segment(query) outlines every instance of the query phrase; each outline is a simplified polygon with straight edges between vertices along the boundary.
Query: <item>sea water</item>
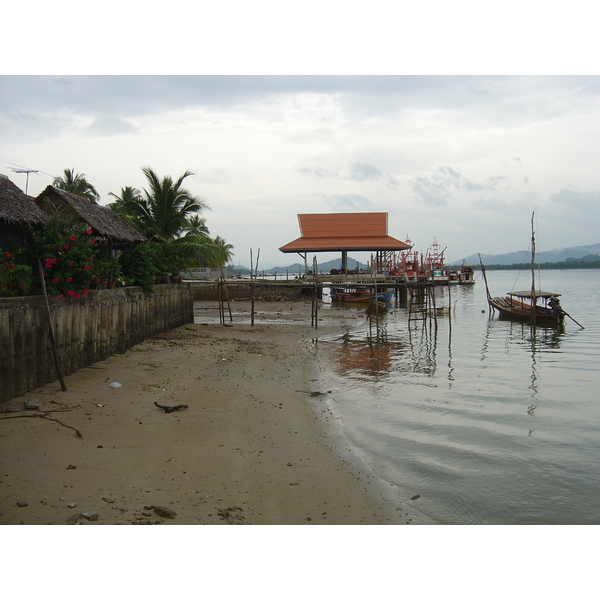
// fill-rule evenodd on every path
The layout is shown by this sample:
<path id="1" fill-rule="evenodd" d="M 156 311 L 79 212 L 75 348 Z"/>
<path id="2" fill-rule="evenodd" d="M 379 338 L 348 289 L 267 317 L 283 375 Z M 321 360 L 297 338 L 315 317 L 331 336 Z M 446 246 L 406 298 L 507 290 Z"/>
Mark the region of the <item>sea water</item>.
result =
<path id="1" fill-rule="evenodd" d="M 437 318 L 409 319 L 408 307 L 393 305 L 377 326 L 361 319 L 358 326 L 338 334 L 319 337 L 317 352 L 330 411 L 336 415 L 346 442 L 362 456 L 374 474 L 397 494 L 396 501 L 420 512 L 423 522 L 453 524 L 600 524 L 600 373 L 598 357 L 600 348 L 600 270 L 556 270 L 539 272 L 539 288 L 560 293 L 563 307 L 584 329 L 567 317 L 562 328 L 533 328 L 527 323 L 516 323 L 488 315 L 485 285 L 479 272 L 475 286 L 456 286 L 435 289 Z M 513 271 L 487 271 L 488 285 L 493 296 L 530 287 L 530 274 Z M 364 308 L 328 304 L 323 310 L 365 311 Z"/>

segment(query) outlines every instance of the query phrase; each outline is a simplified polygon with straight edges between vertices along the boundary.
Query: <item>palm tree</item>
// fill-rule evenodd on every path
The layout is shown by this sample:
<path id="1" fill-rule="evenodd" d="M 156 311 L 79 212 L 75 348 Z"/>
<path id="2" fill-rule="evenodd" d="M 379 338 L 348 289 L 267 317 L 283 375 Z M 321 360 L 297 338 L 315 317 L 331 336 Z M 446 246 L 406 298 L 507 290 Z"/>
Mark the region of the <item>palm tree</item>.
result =
<path id="1" fill-rule="evenodd" d="M 117 199 L 110 207 L 127 217 L 148 240 L 161 246 L 161 270 L 177 271 L 188 266 L 199 265 L 207 266 L 218 259 L 218 250 L 212 242 L 204 219 L 200 218 L 197 213 L 209 208 L 205 200 L 199 196 L 194 195 L 183 187 L 183 181 L 194 173 L 187 171 L 175 181 L 169 175 L 161 178 L 149 167 L 142 167 L 148 183 L 141 194 L 135 192 L 135 188 L 122 188 L 121 197 L 111 194 Z"/>
<path id="2" fill-rule="evenodd" d="M 217 236 L 212 240 L 212 244 L 216 247 L 216 257 L 217 259 L 216 264 L 210 266 L 215 266 L 219 267 L 223 266 L 229 262 L 233 256 L 233 245 L 227 243 L 224 239 L 219 236 Z"/>
<path id="3" fill-rule="evenodd" d="M 53 182 L 53 186 L 78 195 L 85 197 L 95 204 L 100 200 L 100 196 L 92 184 L 87 181 L 85 174 L 74 173 L 74 169 L 64 169 L 62 177 L 55 178 Z"/>

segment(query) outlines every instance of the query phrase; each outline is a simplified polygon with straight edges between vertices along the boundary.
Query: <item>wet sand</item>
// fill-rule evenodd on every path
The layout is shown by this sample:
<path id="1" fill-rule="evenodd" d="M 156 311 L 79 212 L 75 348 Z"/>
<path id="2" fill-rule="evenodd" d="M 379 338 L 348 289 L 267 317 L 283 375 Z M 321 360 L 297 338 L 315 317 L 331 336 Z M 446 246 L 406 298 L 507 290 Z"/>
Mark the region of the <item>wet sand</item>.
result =
<path id="1" fill-rule="evenodd" d="M 320 391 L 310 347 L 316 337 L 353 325 L 363 314 L 359 311 L 321 311 L 318 329 L 311 327 L 310 302 L 260 302 L 254 328 L 244 322 L 250 303 L 231 303 L 235 314 L 232 326 L 219 325 L 215 303 L 196 304 L 196 322 L 151 338 L 127 351 L 66 377 L 68 392 L 62 392 L 58 381 L 1 405 L 0 524 L 213 524 L 246 524 L 269 525 L 294 524 L 390 524 L 402 522 L 393 511 L 333 449 L 326 425 L 329 416 L 324 397 L 311 394 Z M 40 411 L 22 410 L 26 399 L 38 399 Z M 187 405 L 182 409 L 167 413 L 153 403 L 165 406 Z"/>

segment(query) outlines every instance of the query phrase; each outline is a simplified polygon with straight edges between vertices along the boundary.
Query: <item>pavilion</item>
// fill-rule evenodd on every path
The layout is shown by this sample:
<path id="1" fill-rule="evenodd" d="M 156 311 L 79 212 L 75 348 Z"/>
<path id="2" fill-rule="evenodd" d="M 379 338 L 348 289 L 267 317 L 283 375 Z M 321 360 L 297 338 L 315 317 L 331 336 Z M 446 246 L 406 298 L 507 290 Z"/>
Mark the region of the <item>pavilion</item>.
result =
<path id="1" fill-rule="evenodd" d="M 298 214 L 301 237 L 279 248 L 282 253 L 297 253 L 303 257 L 306 265 L 308 252 L 341 252 L 342 258 L 342 272 L 347 273 L 348 251 L 358 251 L 377 252 L 379 265 L 381 256 L 385 253 L 411 249 L 410 245 L 388 235 L 387 229 L 388 213 L 382 212 L 371 212 L 369 213 L 337 213 L 315 214 Z"/>

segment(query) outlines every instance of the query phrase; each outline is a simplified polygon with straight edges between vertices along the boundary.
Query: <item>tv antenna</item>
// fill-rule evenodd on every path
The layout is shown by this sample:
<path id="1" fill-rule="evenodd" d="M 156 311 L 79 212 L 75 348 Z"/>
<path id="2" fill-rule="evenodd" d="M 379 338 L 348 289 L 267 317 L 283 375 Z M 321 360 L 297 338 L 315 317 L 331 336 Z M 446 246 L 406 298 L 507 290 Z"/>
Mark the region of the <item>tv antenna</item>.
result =
<path id="1" fill-rule="evenodd" d="M 22 174 L 25 173 L 27 177 L 26 178 L 26 188 L 25 192 L 27 195 L 28 191 L 29 173 L 38 173 L 41 171 L 31 169 L 14 164 L 9 162 L 9 164 L 13 164 L 16 167 L 20 167 L 17 169 L 10 167 L 13 172 Z"/>

